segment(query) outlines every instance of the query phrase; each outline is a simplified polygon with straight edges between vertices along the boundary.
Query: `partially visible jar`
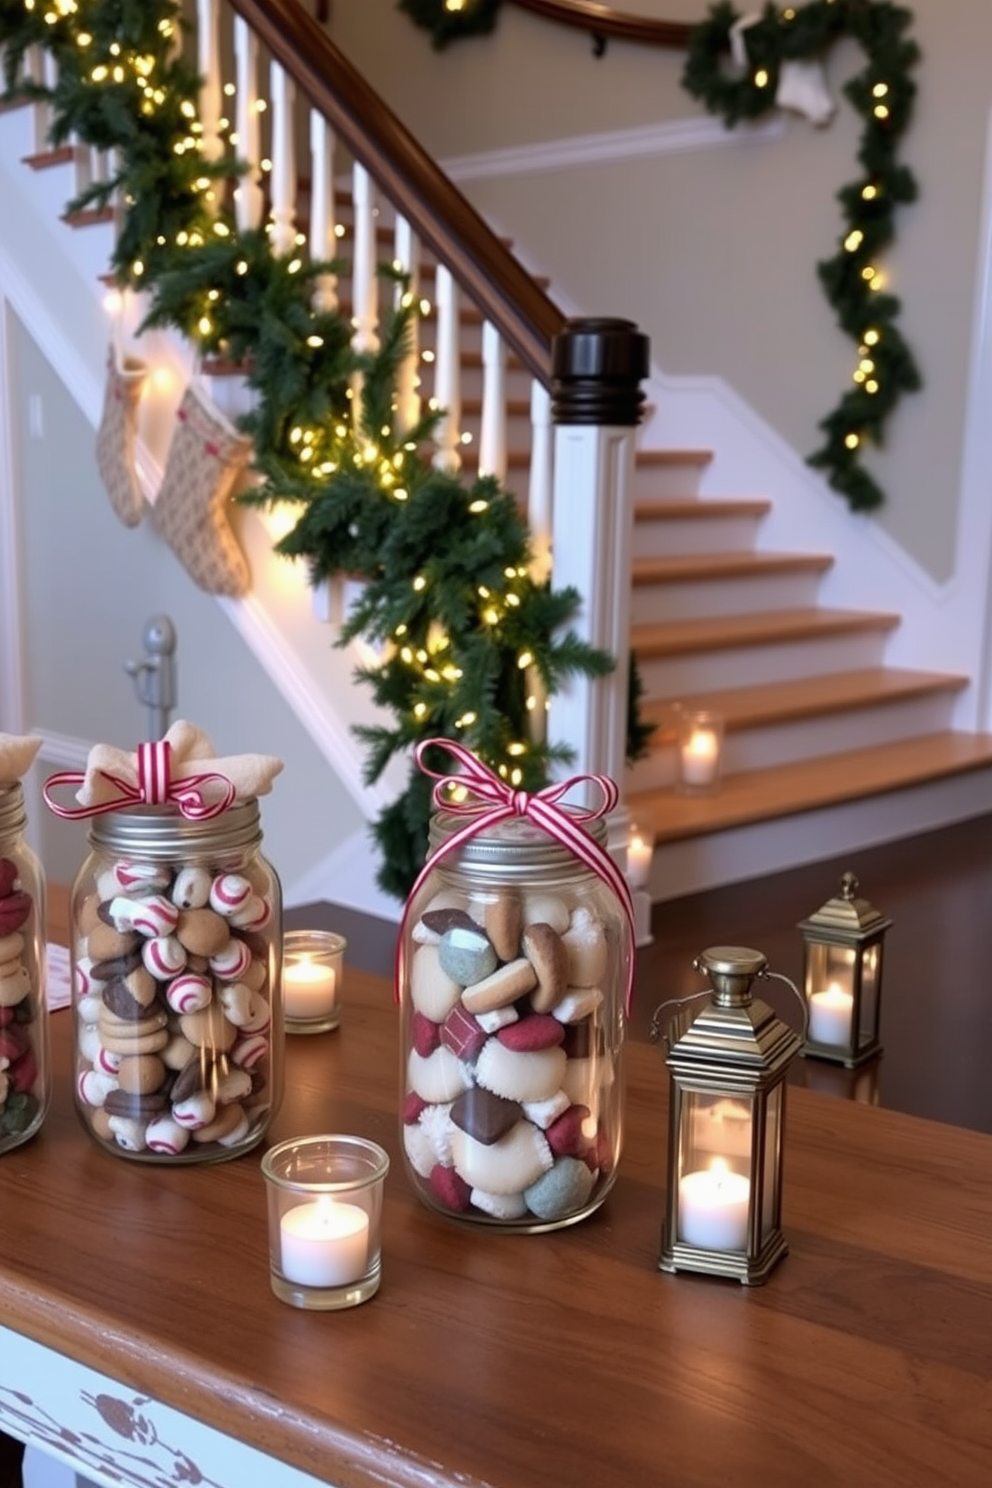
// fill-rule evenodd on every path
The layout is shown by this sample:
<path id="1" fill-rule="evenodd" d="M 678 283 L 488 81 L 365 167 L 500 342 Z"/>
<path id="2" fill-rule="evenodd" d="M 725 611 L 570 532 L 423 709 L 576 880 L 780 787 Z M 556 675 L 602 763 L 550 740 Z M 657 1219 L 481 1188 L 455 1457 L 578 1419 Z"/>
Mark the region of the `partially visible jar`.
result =
<path id="1" fill-rule="evenodd" d="M 96 816 L 89 823 L 90 853 L 73 884 L 71 963 L 75 1028 L 75 1094 L 77 1111 L 86 1130 L 110 1153 L 150 1163 L 185 1164 L 231 1159 L 255 1147 L 264 1136 L 281 1100 L 283 1039 L 281 984 L 282 900 L 278 875 L 262 854 L 258 800 L 247 797 L 212 819 L 190 821 L 171 806 L 140 807 Z"/>
<path id="2" fill-rule="evenodd" d="M 600 1206 L 614 1184 L 623 1141 L 624 992 L 633 949 L 626 915 L 611 886 L 566 847 L 524 819 L 496 824 L 436 860 L 407 908 L 401 959 L 401 1126 L 407 1176 L 424 1203 L 445 1215 L 498 1229 L 534 1233 L 580 1221 Z M 430 855 L 463 822 L 440 812 L 431 823 Z M 596 820 L 585 828 L 602 846 L 606 824 Z"/>
<path id="3" fill-rule="evenodd" d="M 45 880 L 39 861 L 24 839 L 27 820 L 22 785 L 17 782 L 0 787 L 0 1155 L 28 1140 L 41 1126 L 49 1105 L 51 1089 L 48 1013 L 46 989 Z"/>

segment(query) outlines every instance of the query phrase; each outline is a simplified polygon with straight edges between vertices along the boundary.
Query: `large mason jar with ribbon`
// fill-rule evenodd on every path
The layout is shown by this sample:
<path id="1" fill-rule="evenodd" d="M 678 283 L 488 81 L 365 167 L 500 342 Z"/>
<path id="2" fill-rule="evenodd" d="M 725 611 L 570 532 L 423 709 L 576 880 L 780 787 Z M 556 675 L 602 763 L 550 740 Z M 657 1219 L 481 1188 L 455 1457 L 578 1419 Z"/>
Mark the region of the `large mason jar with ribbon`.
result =
<path id="1" fill-rule="evenodd" d="M 278 874 L 263 855 L 258 796 L 268 791 L 281 763 L 258 754 L 217 759 L 211 742 L 191 724 L 178 722 L 161 741 L 141 745 L 133 756 L 100 744 L 91 751 L 86 775 L 62 773 L 48 777 L 46 802 L 59 816 L 88 818 L 89 852 L 72 889 L 70 963 L 73 992 L 76 1109 L 85 1128 L 107 1152 L 148 1163 L 185 1164 L 233 1159 L 261 1142 L 279 1105 L 282 1088 L 283 1025 L 281 1003 L 282 901 Z M 77 785 L 76 806 L 60 803 L 58 791 Z"/>
<path id="2" fill-rule="evenodd" d="M 27 815 L 21 779 L 36 756 L 42 740 L 0 733 L 0 1154 L 24 1143 L 40 1128 L 48 1109 L 51 1089 L 46 984 L 45 877 L 38 859 L 26 840 Z"/>
<path id="3" fill-rule="evenodd" d="M 423 1202 L 446 1217 L 510 1231 L 539 1232 L 575 1223 L 599 1208 L 615 1181 L 623 1140 L 623 1046 L 633 968 L 632 917 L 627 883 L 605 848 L 607 814 L 617 802 L 617 787 L 605 777 L 583 778 L 581 785 L 596 797 L 591 805 L 569 805 L 565 798 L 580 782 L 559 784 L 532 795 L 513 790 L 461 746 L 435 739 L 418 747 L 418 764 L 435 782 L 428 860 L 407 901 L 400 933 L 396 988 L 401 1007 L 401 1132 L 407 1175 Z M 450 777 L 426 768 L 427 749 L 449 751 L 454 767 Z"/>

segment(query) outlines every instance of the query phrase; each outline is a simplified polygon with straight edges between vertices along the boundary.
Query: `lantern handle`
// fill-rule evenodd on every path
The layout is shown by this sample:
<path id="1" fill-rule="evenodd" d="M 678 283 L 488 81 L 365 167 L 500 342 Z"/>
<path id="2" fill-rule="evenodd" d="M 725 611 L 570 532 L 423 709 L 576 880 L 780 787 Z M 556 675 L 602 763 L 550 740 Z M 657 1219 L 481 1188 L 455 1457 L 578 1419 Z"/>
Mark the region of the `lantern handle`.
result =
<path id="1" fill-rule="evenodd" d="M 666 1008 L 672 1008 L 681 1009 L 700 999 L 711 995 L 711 988 L 705 988 L 694 994 L 680 999 L 668 999 L 659 1004 L 653 1013 L 649 1031 L 649 1041 L 656 1044 L 662 1035 L 660 1024 L 661 1016 Z M 668 1032 L 666 1028 L 664 1036 L 668 1044 Z"/>
<path id="2" fill-rule="evenodd" d="M 759 979 L 774 979 L 782 981 L 788 986 L 795 995 L 800 1004 L 802 1011 L 802 1036 L 804 1043 L 808 1035 L 809 1017 L 809 1009 L 806 999 L 794 981 L 784 974 L 772 971 L 767 968 L 758 973 Z"/>

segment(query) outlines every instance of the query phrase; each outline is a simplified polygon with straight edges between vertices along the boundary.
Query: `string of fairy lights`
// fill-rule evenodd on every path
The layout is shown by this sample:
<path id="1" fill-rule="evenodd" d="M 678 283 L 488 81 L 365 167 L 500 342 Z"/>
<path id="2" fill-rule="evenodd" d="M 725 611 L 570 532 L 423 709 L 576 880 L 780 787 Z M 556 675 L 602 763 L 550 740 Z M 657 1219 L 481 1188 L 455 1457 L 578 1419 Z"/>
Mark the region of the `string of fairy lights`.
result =
<path id="1" fill-rule="evenodd" d="M 897 323 L 902 306 L 887 287 L 883 256 L 894 237 L 896 209 L 914 200 L 918 191 L 913 174 L 897 155 L 910 121 L 916 89 L 912 76 L 920 51 L 910 35 L 911 11 L 888 0 L 812 0 L 804 5 L 771 5 L 746 16 L 726 0 L 720 0 L 691 32 L 682 79 L 684 88 L 729 125 L 758 118 L 776 108 L 781 77 L 788 64 L 820 62 L 842 37 L 856 40 L 865 55 L 865 67 L 844 85 L 843 92 L 862 120 L 858 178 L 837 192 L 845 223 L 835 252 L 817 265 L 819 279 L 841 330 L 856 346 L 850 386 L 819 424 L 826 440 L 809 458 L 854 510 L 870 510 L 884 504 L 884 491 L 863 463 L 866 452 L 882 444 L 889 419 L 902 396 L 922 386 L 917 362 Z M 502 0 L 400 0 L 399 8 L 432 35 L 435 46 L 493 31 Z M 731 38 L 735 28 L 743 28 L 744 62 L 735 67 Z"/>
<path id="2" fill-rule="evenodd" d="M 52 115 L 52 145 L 71 139 L 106 152 L 114 163 L 107 180 L 90 184 L 67 209 L 117 205 L 120 225 L 111 267 L 119 291 L 140 293 L 146 327 L 170 327 L 184 334 L 204 359 L 224 357 L 242 369 L 255 400 L 240 424 L 253 437 L 255 485 L 240 499 L 293 516 L 275 550 L 305 563 L 314 586 L 343 574 L 363 581 L 340 632 L 340 645 L 362 638 L 376 657 L 356 673 L 388 721 L 360 728 L 368 784 L 425 737 L 457 737 L 517 788 L 536 790 L 570 757 L 567 748 L 546 738 L 546 703 L 571 675 L 604 675 L 613 659 L 584 642 L 572 627 L 581 596 L 536 577 L 530 537 L 515 496 L 491 475 L 464 479 L 432 463 L 427 453 L 442 411 L 428 402 L 411 424 L 400 416 L 397 389 L 415 318 L 431 310 L 395 265 L 379 270 L 384 309 L 373 350 L 356 351 L 353 326 L 320 292 L 328 277 L 348 270 L 345 262 L 310 258 L 305 233 L 286 234 L 276 202 L 258 227 L 239 226 L 236 193 L 252 185 L 231 120 L 202 117 L 197 71 L 184 57 L 178 5 L 171 0 L 0 0 L 0 38 L 7 95 L 47 100 Z M 408 891 L 426 855 L 430 780 L 410 766 L 407 787 L 374 822 L 381 887 L 401 897 Z M 28 63 L 37 47 L 50 55 L 54 82 L 39 82 Z M 223 88 L 223 109 L 237 112 L 234 86 Z"/>

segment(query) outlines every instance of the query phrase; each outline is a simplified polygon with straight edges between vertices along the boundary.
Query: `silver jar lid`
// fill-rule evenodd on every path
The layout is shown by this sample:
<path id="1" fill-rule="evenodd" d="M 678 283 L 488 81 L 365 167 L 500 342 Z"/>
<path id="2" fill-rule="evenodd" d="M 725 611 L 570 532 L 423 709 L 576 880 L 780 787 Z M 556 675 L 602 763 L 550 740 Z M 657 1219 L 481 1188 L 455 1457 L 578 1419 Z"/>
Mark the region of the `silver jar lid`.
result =
<path id="1" fill-rule="evenodd" d="M 588 865 L 574 854 L 568 846 L 551 836 L 539 825 L 525 817 L 513 817 L 481 831 L 442 859 L 438 866 L 441 871 L 457 871 L 463 869 L 484 875 L 523 881 L 534 874 L 585 875 L 591 871 Z M 429 827 L 429 862 L 448 838 L 466 825 L 472 818 L 441 811 L 432 816 Z M 576 823 L 584 833 L 605 850 L 607 826 L 604 818 Z"/>
<path id="2" fill-rule="evenodd" d="M 123 855 L 141 854 L 155 860 L 167 860 L 178 857 L 213 855 L 256 846 L 262 841 L 258 801 L 254 796 L 236 801 L 220 815 L 205 819 L 191 819 L 184 817 L 175 806 L 145 806 L 102 814 L 91 819 L 88 831 L 89 840 L 94 850 L 107 850 Z"/>

